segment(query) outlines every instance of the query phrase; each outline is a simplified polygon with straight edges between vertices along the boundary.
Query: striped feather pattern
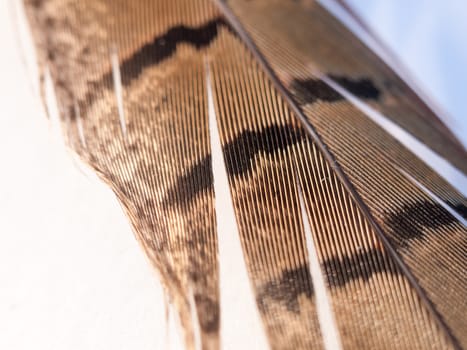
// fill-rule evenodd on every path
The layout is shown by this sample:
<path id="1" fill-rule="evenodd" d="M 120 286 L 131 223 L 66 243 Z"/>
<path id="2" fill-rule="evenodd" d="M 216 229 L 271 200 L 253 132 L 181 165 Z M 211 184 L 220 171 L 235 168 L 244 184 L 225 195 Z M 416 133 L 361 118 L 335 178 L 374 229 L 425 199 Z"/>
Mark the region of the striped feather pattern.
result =
<path id="1" fill-rule="evenodd" d="M 323 325 L 321 291 L 313 270 L 310 244 L 315 247 L 329 302 L 342 348 L 445 349 L 466 345 L 465 263 L 466 241 L 465 221 L 451 214 L 465 210 L 466 198 L 384 128 L 368 117 L 345 93 L 348 93 L 406 130 L 465 172 L 465 151 L 427 107 L 396 75 L 314 1 L 230 0 L 226 4 L 206 0 L 111 1 L 107 0 L 25 0 L 38 51 L 38 59 L 42 78 L 51 76 L 67 145 L 113 189 L 131 221 L 136 237 L 155 268 L 183 325 L 186 348 L 227 349 L 225 325 L 220 322 L 223 314 L 222 266 L 225 262 L 218 245 L 221 239 L 239 240 L 253 296 L 270 349 L 329 349 L 328 323 Z M 238 233 L 231 227 L 219 227 L 219 197 L 214 183 L 219 178 L 213 163 L 213 132 L 220 140 Z M 209 103 L 213 103 L 217 131 L 212 127 Z"/>
<path id="2" fill-rule="evenodd" d="M 245 19 L 245 27 L 251 26 L 251 34 L 284 85 L 289 88 L 301 110 L 328 146 L 370 210 L 372 216 L 409 267 L 420 284 L 457 337 L 463 339 L 466 327 L 464 314 L 467 310 L 464 293 L 467 277 L 465 270 L 465 254 L 467 250 L 466 227 L 423 191 L 416 183 L 420 183 L 457 211 L 462 211 L 466 203 L 465 197 L 454 189 L 395 139 L 320 78 L 324 74 L 367 104 L 382 111 L 386 117 L 404 125 L 409 130 L 415 127 L 415 135 L 435 148 L 443 144 L 443 150 L 452 149 L 449 159 L 454 163 L 465 165 L 465 151 L 454 143 L 453 139 L 441 134 L 443 129 L 433 127 L 440 121 L 424 112 L 423 106 L 402 100 L 386 89 L 377 88 L 375 81 L 394 81 L 400 86 L 404 86 L 375 56 L 362 57 L 367 51 L 352 52 L 353 46 L 341 44 L 341 49 L 337 48 L 343 28 L 335 23 L 317 4 L 309 5 L 292 2 L 233 1 L 229 2 L 240 18 Z M 278 40 L 277 36 L 271 37 L 275 23 L 282 23 L 283 34 L 289 34 L 288 39 Z M 331 60 L 325 61 L 325 53 L 330 51 L 330 45 L 334 54 Z M 299 26 L 315 29 L 308 32 L 298 32 Z M 315 39 L 325 28 L 327 35 Z M 385 108 L 388 100 L 392 100 L 390 109 Z M 319 40 L 320 45 L 313 45 L 313 40 Z M 407 104 L 414 114 L 407 113 Z M 399 94 L 405 90 L 401 88 L 395 90 Z M 327 95 L 317 91 L 328 90 Z"/>

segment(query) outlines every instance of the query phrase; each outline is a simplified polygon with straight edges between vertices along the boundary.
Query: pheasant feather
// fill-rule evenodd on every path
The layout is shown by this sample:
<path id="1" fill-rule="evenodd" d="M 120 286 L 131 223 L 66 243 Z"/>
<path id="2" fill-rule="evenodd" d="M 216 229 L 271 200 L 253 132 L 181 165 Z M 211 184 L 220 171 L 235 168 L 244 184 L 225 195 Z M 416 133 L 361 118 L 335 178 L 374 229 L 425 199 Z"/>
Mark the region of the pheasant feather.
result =
<path id="1" fill-rule="evenodd" d="M 112 188 L 127 214 L 137 238 L 157 272 L 180 317 L 187 349 L 227 349 L 238 336 L 248 340 L 251 348 L 294 349 L 380 348 L 435 349 L 467 347 L 466 200 L 466 151 L 437 116 L 386 63 L 316 1 L 303 0 L 157 0 L 153 1 L 95 0 L 24 0 L 36 43 L 41 77 L 49 76 L 67 145 Z"/>

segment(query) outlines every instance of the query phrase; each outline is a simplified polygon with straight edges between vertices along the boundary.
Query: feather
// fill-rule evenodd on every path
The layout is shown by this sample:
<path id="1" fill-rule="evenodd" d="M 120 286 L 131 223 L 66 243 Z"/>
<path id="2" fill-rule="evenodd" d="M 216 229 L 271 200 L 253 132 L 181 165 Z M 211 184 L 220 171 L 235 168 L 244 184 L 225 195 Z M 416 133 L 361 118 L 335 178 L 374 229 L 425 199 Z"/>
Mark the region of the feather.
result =
<path id="1" fill-rule="evenodd" d="M 37 47 L 39 71 L 51 78 L 66 144 L 112 188 L 129 218 L 137 238 L 157 272 L 179 314 L 187 348 L 228 349 L 235 337 L 246 337 L 252 348 L 294 349 L 369 348 L 441 349 L 467 347 L 466 258 L 467 246 L 465 218 L 466 192 L 466 151 L 434 113 L 390 67 L 317 2 L 305 0 L 235 0 L 223 1 L 197 0 L 119 1 L 99 0 L 24 0 Z"/>

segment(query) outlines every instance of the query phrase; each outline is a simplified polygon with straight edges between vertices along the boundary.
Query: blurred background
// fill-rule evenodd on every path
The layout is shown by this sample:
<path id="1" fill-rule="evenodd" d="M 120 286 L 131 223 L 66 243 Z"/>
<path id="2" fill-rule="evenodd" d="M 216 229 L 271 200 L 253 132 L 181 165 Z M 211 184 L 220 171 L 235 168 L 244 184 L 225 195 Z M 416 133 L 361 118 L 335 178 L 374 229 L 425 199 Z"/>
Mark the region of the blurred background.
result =
<path id="1" fill-rule="evenodd" d="M 178 349 L 180 344 L 174 315 L 169 317 L 169 327 L 166 326 L 163 292 L 134 238 L 128 224 L 111 192 L 91 176 L 84 175 L 61 143 L 57 130 L 49 127 L 39 101 L 34 96 L 29 72 L 25 67 L 26 58 L 17 43 L 27 29 L 19 16 L 22 10 L 18 0 L 0 0 L 0 122 L 0 159 L 2 165 L 0 175 L 0 349 Z M 467 100 L 467 0 L 426 0 L 422 1 L 384 0 L 347 0 L 355 10 L 402 61 L 422 88 L 446 113 L 446 121 L 467 146 L 467 118 L 465 105 Z"/>
<path id="2" fill-rule="evenodd" d="M 435 0 L 410 1 L 398 0 L 345 0 L 355 11 L 396 55 L 408 69 L 420 86 L 446 113 L 447 124 L 451 127 L 463 144 L 467 146 L 467 0 L 447 0 L 443 1 Z"/>

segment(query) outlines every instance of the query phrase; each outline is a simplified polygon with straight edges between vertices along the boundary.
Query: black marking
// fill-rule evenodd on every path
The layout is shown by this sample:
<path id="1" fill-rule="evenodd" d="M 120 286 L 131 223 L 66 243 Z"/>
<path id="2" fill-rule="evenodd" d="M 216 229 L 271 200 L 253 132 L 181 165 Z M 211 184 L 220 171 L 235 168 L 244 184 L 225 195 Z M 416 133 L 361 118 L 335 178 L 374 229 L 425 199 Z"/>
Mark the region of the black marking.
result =
<path id="1" fill-rule="evenodd" d="M 291 84 L 290 88 L 300 104 L 311 104 L 319 100 L 330 102 L 338 101 L 343 99 L 343 96 L 321 80 L 313 79 L 294 79 Z"/>
<path id="2" fill-rule="evenodd" d="M 172 206 L 177 204 L 186 205 L 200 192 L 213 188 L 213 184 L 212 163 L 211 156 L 210 154 L 204 158 L 193 166 L 184 174 L 178 177 L 178 179 L 173 187 L 169 189 L 163 201 L 164 206 Z"/>
<path id="3" fill-rule="evenodd" d="M 343 96 L 331 87 L 321 80 L 317 79 L 294 79 L 291 84 L 290 87 L 295 96 L 300 104 L 311 104 L 319 100 L 327 102 L 333 102 L 343 100 Z M 366 78 L 355 80 L 350 79 L 346 77 L 342 77 L 333 75 L 329 75 L 330 78 L 354 95 L 360 98 L 376 100 L 380 97 L 380 90 L 374 85 L 370 79 Z"/>
<path id="4" fill-rule="evenodd" d="M 271 154 L 275 152 L 281 151 L 298 142 L 303 138 L 303 134 L 297 129 L 289 125 L 280 126 L 278 125 L 272 125 L 259 131 L 254 131 L 246 130 L 224 146 L 223 150 L 227 174 L 230 176 L 244 176 L 250 171 L 253 166 L 255 156 L 260 153 Z M 184 174 L 180 176 L 173 187 L 169 189 L 163 203 L 167 206 L 172 206 L 176 204 L 186 205 L 199 193 L 208 189 L 212 189 L 213 182 L 212 171 L 211 155 L 209 154 L 193 166 Z"/>
<path id="5" fill-rule="evenodd" d="M 374 84 L 371 80 L 367 78 L 363 78 L 356 80 L 350 79 L 346 77 L 333 75 L 329 75 L 329 77 L 351 93 L 359 98 L 375 100 L 379 99 L 380 95 L 380 91 Z"/>
<path id="6" fill-rule="evenodd" d="M 401 242 L 402 246 L 406 246 L 409 241 L 411 240 L 423 238 L 424 234 L 423 228 L 436 228 L 448 225 L 456 221 L 456 219 L 440 205 L 427 201 L 421 201 L 405 205 L 395 213 L 391 213 L 386 220 L 386 222 L 391 228 L 395 236 L 397 241 Z"/>
<path id="7" fill-rule="evenodd" d="M 340 259 L 336 257 L 328 259 L 321 265 L 328 285 L 332 288 L 341 287 L 354 280 L 361 279 L 367 282 L 374 274 L 384 272 L 396 275 L 400 273 L 392 264 L 386 265 L 382 262 L 387 259 L 387 255 L 379 249 L 375 248 L 367 251 L 362 251 Z M 271 299 L 284 305 L 289 311 L 298 313 L 300 311 L 298 298 L 302 295 L 310 299 L 314 293 L 308 264 L 305 264 L 295 269 L 285 271 L 278 280 L 269 282 L 262 286 L 259 290 L 257 296 L 258 307 L 263 311 L 267 310 L 267 299 Z"/>
<path id="8" fill-rule="evenodd" d="M 289 311 L 297 313 L 300 311 L 298 299 L 301 295 L 311 299 L 314 292 L 308 264 L 304 264 L 297 268 L 284 271 L 279 279 L 274 281 L 269 282 L 262 286 L 259 290 L 256 298 L 259 309 L 264 312 L 267 310 L 267 299 L 271 299 L 285 306 Z"/>
<path id="9" fill-rule="evenodd" d="M 179 44 L 184 43 L 190 44 L 199 50 L 210 45 L 217 36 L 220 27 L 224 27 L 229 30 L 232 30 L 222 17 L 218 17 L 211 20 L 199 27 L 190 27 L 183 25 L 176 26 L 171 28 L 164 34 L 156 37 L 150 42 L 144 45 L 132 55 L 121 62 L 119 67 L 121 76 L 121 82 L 123 86 L 128 86 L 134 80 L 140 76 L 145 68 L 158 64 L 173 55 Z M 93 104 L 96 97 L 96 92 L 99 92 L 102 88 L 113 89 L 113 72 L 108 70 L 98 81 L 91 83 L 88 89 L 89 92 L 79 101 L 79 106 L 84 115 L 87 108 Z"/>
<path id="10" fill-rule="evenodd" d="M 227 28 L 228 26 L 223 18 L 218 17 L 209 21 L 200 27 L 188 27 L 184 25 L 173 27 L 161 36 L 157 37 L 151 42 L 143 46 L 131 56 L 123 61 L 120 66 L 122 78 L 122 84 L 125 86 L 130 84 L 132 80 L 136 79 L 146 67 L 158 64 L 172 55 L 176 50 L 179 43 L 187 43 L 192 45 L 198 50 L 210 45 L 218 35 L 219 27 L 223 26 Z"/>
<path id="11" fill-rule="evenodd" d="M 276 152 L 282 151 L 302 140 L 303 134 L 297 129 L 289 125 L 279 126 L 281 125 L 271 125 L 259 131 L 244 131 L 233 140 L 224 146 L 223 151 L 226 162 L 227 174 L 233 176 L 244 176 L 250 171 L 253 165 L 253 159 L 259 153 L 272 154 Z"/>
<path id="12" fill-rule="evenodd" d="M 381 250 L 375 248 L 368 251 L 361 251 L 350 256 L 346 256 L 341 259 L 337 258 L 332 258 L 325 261 L 322 267 L 323 267 L 328 283 L 330 287 L 338 287 L 343 286 L 351 281 L 358 279 L 363 279 L 364 281 L 368 281 L 372 275 L 383 272 L 395 274 L 400 272 L 394 268 L 388 270 L 382 261 L 387 260 L 387 255 Z"/>
<path id="13" fill-rule="evenodd" d="M 460 203 L 459 203 L 452 206 L 451 206 L 455 211 L 459 213 L 464 219 L 467 219 L 467 208 L 464 204 Z"/>

